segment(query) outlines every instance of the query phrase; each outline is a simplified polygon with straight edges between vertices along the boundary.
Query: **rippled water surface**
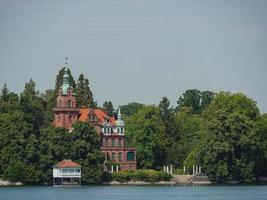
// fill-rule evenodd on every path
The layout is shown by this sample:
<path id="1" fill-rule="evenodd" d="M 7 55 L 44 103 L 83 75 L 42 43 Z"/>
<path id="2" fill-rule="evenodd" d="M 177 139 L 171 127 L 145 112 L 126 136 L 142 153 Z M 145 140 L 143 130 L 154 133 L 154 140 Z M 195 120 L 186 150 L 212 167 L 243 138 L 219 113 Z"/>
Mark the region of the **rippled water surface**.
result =
<path id="1" fill-rule="evenodd" d="M 267 200 L 267 186 L 90 186 L 92 187 L 68 188 L 38 187 L 0 187 L 0 200 L 88 200 L 158 200 L 208 200 L 244 200 L 248 199 L 253 200 Z"/>

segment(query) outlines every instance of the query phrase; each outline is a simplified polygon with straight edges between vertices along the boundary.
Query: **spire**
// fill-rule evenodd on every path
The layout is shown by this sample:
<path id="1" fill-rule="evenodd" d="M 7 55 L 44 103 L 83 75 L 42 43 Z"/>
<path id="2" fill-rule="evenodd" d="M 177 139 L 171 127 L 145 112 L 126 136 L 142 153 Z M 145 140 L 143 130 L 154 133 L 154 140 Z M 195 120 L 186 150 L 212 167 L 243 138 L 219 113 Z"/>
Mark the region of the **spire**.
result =
<path id="1" fill-rule="evenodd" d="M 118 116 L 118 120 L 121 120 L 121 111 L 119 106 L 118 114 L 117 118 Z"/>
<path id="2" fill-rule="evenodd" d="M 117 118 L 116 125 L 118 126 L 122 126 L 120 127 L 124 126 L 124 121 L 122 120 L 120 106 L 119 108 Z"/>
<path id="3" fill-rule="evenodd" d="M 63 94 L 67 94 L 67 92 L 70 87 L 70 77 L 69 77 L 67 65 L 68 63 L 67 64 L 68 57 L 66 57 L 65 60 L 66 60 L 65 65 L 64 71 L 63 80 L 61 88 L 63 92 Z"/>

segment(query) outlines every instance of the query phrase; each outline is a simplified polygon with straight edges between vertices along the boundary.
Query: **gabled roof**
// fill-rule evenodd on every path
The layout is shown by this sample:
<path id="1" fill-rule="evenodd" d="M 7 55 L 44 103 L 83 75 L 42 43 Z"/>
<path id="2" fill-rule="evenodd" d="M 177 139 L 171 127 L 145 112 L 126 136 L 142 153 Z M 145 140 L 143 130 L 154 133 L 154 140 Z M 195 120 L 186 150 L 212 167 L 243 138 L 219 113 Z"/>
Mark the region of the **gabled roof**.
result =
<path id="1" fill-rule="evenodd" d="M 54 168 L 79 168 L 82 166 L 70 160 L 63 160 L 57 163 L 57 164 L 52 167 Z"/>
<path id="2" fill-rule="evenodd" d="M 113 117 L 108 116 L 105 112 L 100 109 L 83 108 L 80 109 L 80 114 L 79 121 L 88 121 L 89 119 L 88 117 L 89 113 L 92 114 L 92 111 L 97 118 L 100 124 L 102 124 L 107 120 L 109 120 L 112 125 L 116 125 L 115 120 L 115 118 Z"/>

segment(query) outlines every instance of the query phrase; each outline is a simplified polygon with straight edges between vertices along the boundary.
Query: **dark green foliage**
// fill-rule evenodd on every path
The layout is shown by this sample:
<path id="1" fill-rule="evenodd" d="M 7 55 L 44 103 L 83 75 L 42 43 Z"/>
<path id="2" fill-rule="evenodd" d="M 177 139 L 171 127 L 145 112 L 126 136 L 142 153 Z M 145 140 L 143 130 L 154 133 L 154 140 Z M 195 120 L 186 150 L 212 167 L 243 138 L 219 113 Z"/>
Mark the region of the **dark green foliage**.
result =
<path id="1" fill-rule="evenodd" d="M 100 149 L 100 140 L 98 135 L 94 127 L 93 127 L 88 123 L 81 122 L 77 122 L 74 126 L 74 131 L 70 134 L 72 134 L 72 140 L 73 142 L 71 146 L 71 158 L 79 163 L 83 166 L 82 171 L 82 182 L 86 184 L 99 183 L 101 180 L 102 176 L 104 159 L 104 155 Z"/>
<path id="2" fill-rule="evenodd" d="M 45 102 L 51 102 L 52 96 L 51 91 L 46 91 L 46 94 L 39 97 L 38 91 L 35 90 L 35 84 L 31 79 L 30 82 L 25 84 L 25 88 L 19 99 L 14 93 L 10 93 L 5 85 L 0 96 L 0 106 L 1 110 L 0 119 L 0 177 L 15 182 L 20 181 L 26 184 L 39 184 L 44 183 L 51 184 L 52 176 L 52 166 L 59 161 L 66 159 L 71 159 L 80 163 L 83 167 L 83 183 L 95 183 L 100 181 L 102 177 L 102 167 L 104 159 L 99 144 L 99 138 L 95 131 L 95 129 L 88 124 L 84 123 L 78 123 L 74 126 L 76 130 L 71 133 L 64 129 L 45 125 L 44 116 L 49 106 L 42 103 Z"/>
<path id="3" fill-rule="evenodd" d="M 127 116 L 131 116 L 135 114 L 142 108 L 146 105 L 135 102 L 131 102 L 126 105 L 124 105 L 120 106 L 121 112 L 123 115 L 129 117 Z"/>
<path id="4" fill-rule="evenodd" d="M 137 164 L 139 168 L 159 168 L 166 163 L 167 153 L 168 139 L 165 134 L 165 128 L 163 123 L 160 117 L 160 111 L 158 107 L 152 106 L 145 106 L 144 108 L 140 109 L 138 113 L 128 118 L 127 123 L 126 137 L 128 144 L 136 146 L 138 154 L 137 155 Z"/>
<path id="5" fill-rule="evenodd" d="M 256 124 L 257 130 L 257 143 L 259 147 L 259 151 L 257 156 L 256 173 L 257 174 L 260 176 L 267 176 L 267 114 L 264 114 L 260 116 Z"/>
<path id="6" fill-rule="evenodd" d="M 54 114 L 52 110 L 53 110 L 55 102 L 54 91 L 52 89 L 48 89 L 43 93 L 40 94 L 41 99 L 42 97 L 44 108 L 44 118 L 43 127 L 46 127 L 50 125 L 54 119 Z"/>
<path id="7" fill-rule="evenodd" d="M 94 108 L 97 106 L 96 103 L 93 98 L 93 94 L 90 88 L 89 83 L 89 81 L 86 77 L 85 79 L 83 74 L 80 74 L 80 75 L 77 82 L 77 87 L 75 91 L 76 93 L 77 106 L 81 107 L 85 107 Z"/>
<path id="8" fill-rule="evenodd" d="M 137 147 L 137 168 L 150 169 L 161 169 L 163 165 L 170 164 L 181 169 L 184 163 L 189 170 L 194 165 L 201 165 L 204 172 L 206 172 L 213 182 L 255 182 L 259 176 L 267 176 L 267 114 L 260 114 L 255 102 L 242 94 L 218 93 L 214 99 L 214 93 L 208 91 L 188 90 L 179 99 L 177 109 L 174 111 L 167 97 L 163 97 L 158 106 L 148 106 L 133 102 L 120 107 L 125 118 L 127 145 Z M 14 182 L 19 181 L 28 184 L 51 184 L 52 176 L 52 167 L 55 163 L 64 159 L 70 159 L 82 165 L 83 183 L 87 184 L 100 182 L 103 178 L 107 180 L 113 179 L 123 182 L 131 180 L 144 180 L 150 182 L 161 180 L 169 180 L 169 176 L 160 172 L 142 171 L 116 172 L 113 176 L 102 172 L 104 157 L 100 149 L 99 139 L 93 127 L 86 123 L 78 123 L 74 125 L 74 131 L 70 132 L 64 129 L 52 127 L 53 113 L 51 112 L 55 102 L 55 91 L 48 90 L 42 95 L 36 90 L 34 81 L 30 80 L 25 86 L 24 90 L 19 96 L 9 91 L 6 85 L 2 88 L 0 96 L 0 177 Z M 81 105 L 88 106 L 94 105 L 87 100 L 92 97 L 89 86 L 89 81 L 80 76 L 78 91 Z M 61 70 L 57 78 L 56 88 L 57 92 L 62 80 L 63 70 Z M 105 106 L 111 116 L 114 110 L 111 102 L 107 102 Z M 76 87 L 72 77 L 72 87 Z"/>
<path id="9" fill-rule="evenodd" d="M 221 93 L 215 98 L 214 102 L 210 105 L 205 114 L 207 122 L 207 131 L 206 136 L 199 153 L 200 161 L 212 181 L 219 182 L 239 181 L 240 182 L 254 182 L 256 179 L 256 168 L 258 152 L 260 148 L 257 143 L 257 136 L 256 132 L 255 121 L 259 116 L 259 111 L 254 101 L 241 94 L 237 94 Z"/>
<path id="10" fill-rule="evenodd" d="M 202 92 L 198 90 L 194 89 L 189 89 L 191 90 L 187 90 L 182 96 L 180 96 L 177 102 L 178 106 L 177 104 L 176 110 L 179 111 L 184 107 L 186 107 L 190 108 L 191 112 L 191 113 L 196 114 L 200 113 L 213 101 L 215 94 L 212 92 L 208 91 L 204 91 Z"/>
<path id="11" fill-rule="evenodd" d="M 133 171 L 129 170 L 125 170 L 125 171 L 112 172 L 111 177 L 109 176 L 105 176 L 108 177 L 108 181 L 116 181 L 120 182 L 137 181 L 141 181 L 153 183 L 153 182 L 164 181 L 170 181 L 172 177 L 171 175 L 161 171 L 151 170 L 137 170 Z"/>
<path id="12" fill-rule="evenodd" d="M 38 131 L 41 126 L 43 125 L 44 119 L 44 103 L 43 99 L 39 97 L 39 93 L 35 88 L 36 84 L 32 79 L 27 83 L 26 82 L 25 87 L 23 92 L 21 93 L 20 98 L 20 110 L 23 112 L 25 121 L 33 125 L 33 129 L 36 130 L 36 134 L 38 135 Z"/>
<path id="13" fill-rule="evenodd" d="M 111 101 L 105 101 L 103 105 L 103 108 L 109 116 L 113 116 L 114 114 L 114 110 L 113 105 Z"/>

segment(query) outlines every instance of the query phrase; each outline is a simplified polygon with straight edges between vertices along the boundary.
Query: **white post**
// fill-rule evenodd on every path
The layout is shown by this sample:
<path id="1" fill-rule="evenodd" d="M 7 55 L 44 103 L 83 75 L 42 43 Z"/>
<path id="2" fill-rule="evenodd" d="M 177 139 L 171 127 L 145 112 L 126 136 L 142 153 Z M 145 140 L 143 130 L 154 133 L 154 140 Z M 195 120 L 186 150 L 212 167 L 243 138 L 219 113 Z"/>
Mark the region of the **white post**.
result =
<path id="1" fill-rule="evenodd" d="M 111 167 L 111 171 L 113 174 L 113 164 Z"/>
<path id="2" fill-rule="evenodd" d="M 201 166 L 199 166 L 199 174 L 201 174 Z"/>
<path id="3" fill-rule="evenodd" d="M 194 171 L 196 171 L 196 175 L 198 175 L 198 166 L 196 166 L 196 170 Z"/>
<path id="4" fill-rule="evenodd" d="M 195 166 L 193 164 L 193 177 L 195 174 Z"/>
<path id="5" fill-rule="evenodd" d="M 116 171 L 119 171 L 119 165 L 116 166 Z"/>
<path id="6" fill-rule="evenodd" d="M 172 165 L 170 165 L 170 173 L 172 176 Z"/>
<path id="7" fill-rule="evenodd" d="M 166 167 L 166 171 L 169 175 L 169 166 Z"/>
<path id="8" fill-rule="evenodd" d="M 166 166 L 164 166 L 164 172 L 166 172 Z"/>
<path id="9" fill-rule="evenodd" d="M 183 169 L 185 175 L 185 166 L 183 166 Z"/>

